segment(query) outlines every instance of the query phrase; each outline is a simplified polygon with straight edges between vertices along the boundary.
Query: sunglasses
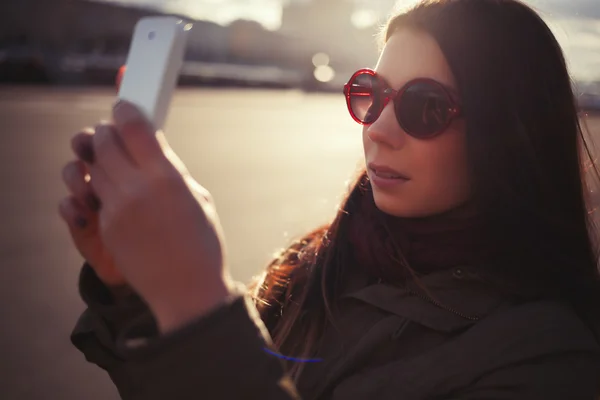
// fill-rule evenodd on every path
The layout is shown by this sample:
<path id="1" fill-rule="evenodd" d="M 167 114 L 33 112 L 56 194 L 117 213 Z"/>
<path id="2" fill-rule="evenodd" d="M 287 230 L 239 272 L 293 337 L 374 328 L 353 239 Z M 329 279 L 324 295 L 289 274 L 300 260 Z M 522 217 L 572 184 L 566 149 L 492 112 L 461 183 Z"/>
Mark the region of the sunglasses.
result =
<path id="1" fill-rule="evenodd" d="M 363 125 L 370 125 L 377 120 L 388 103 L 393 100 L 395 116 L 401 128 L 408 134 L 416 138 L 431 138 L 445 131 L 454 119 L 461 115 L 459 104 L 446 87 L 433 79 L 425 78 L 420 78 L 409 81 L 399 90 L 391 89 L 386 81 L 374 71 L 370 69 L 361 69 L 353 74 L 349 81 L 343 86 L 349 112 L 354 120 Z"/>

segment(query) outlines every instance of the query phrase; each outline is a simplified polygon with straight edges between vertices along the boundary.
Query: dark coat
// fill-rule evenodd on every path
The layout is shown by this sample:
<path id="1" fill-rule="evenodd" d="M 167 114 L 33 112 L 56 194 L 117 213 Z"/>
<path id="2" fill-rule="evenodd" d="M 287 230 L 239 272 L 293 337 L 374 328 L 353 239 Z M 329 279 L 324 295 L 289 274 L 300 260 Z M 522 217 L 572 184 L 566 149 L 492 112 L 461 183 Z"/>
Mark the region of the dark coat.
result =
<path id="1" fill-rule="evenodd" d="M 324 332 L 324 343 L 318 356 L 323 361 L 307 363 L 297 386 L 286 376 L 282 360 L 269 352 L 270 338 L 252 303 L 242 294 L 209 315 L 168 336 L 159 338 L 152 315 L 142 301 L 134 295 L 118 304 L 112 303 L 106 289 L 88 266 L 84 266 L 80 279 L 80 292 L 87 306 L 72 334 L 72 343 L 92 362 L 107 370 L 124 400 L 227 399 L 256 399 L 273 400 L 298 398 L 343 400 L 374 399 L 406 400 L 427 399 L 490 399 L 591 400 L 596 398 L 600 384 L 600 347 L 593 334 L 571 308 L 558 301 L 535 299 L 519 301 L 491 285 L 471 270 L 461 268 L 433 273 L 422 278 L 427 294 L 414 284 L 402 289 L 384 284 L 373 284 L 347 294 L 336 304 L 336 324 Z"/>

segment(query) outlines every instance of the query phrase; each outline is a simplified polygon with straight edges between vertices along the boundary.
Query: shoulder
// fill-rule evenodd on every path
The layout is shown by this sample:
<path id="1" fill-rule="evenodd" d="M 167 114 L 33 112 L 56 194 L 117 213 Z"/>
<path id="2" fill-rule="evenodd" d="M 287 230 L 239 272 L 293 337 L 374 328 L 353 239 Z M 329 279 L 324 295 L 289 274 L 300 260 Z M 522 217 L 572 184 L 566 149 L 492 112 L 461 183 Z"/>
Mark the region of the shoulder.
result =
<path id="1" fill-rule="evenodd" d="M 434 383 L 440 393 L 465 392 L 459 399 L 542 399 L 546 400 L 561 399 L 592 399 L 599 387 L 600 377 L 600 347 L 593 333 L 571 307 L 558 301 L 543 300 L 528 302 L 503 308 L 489 315 L 446 344 L 446 349 L 438 353 L 436 358 L 444 365 L 443 369 L 435 367 Z M 452 382 L 448 381 L 448 371 L 454 371 Z"/>
<path id="2" fill-rule="evenodd" d="M 458 392 L 454 398 L 464 400 L 478 399 L 499 400 L 537 399 L 542 400 L 561 400 L 565 399 L 578 400 L 595 400 L 600 393 L 600 358 L 592 353 L 580 352 L 568 352 L 566 353 L 555 353 L 542 357 L 524 360 L 516 364 L 503 366 L 480 376 L 473 382 Z"/>
<path id="3" fill-rule="evenodd" d="M 571 399 L 575 400 L 592 399 L 600 392 L 600 346 L 592 331 L 570 306 L 558 301 L 532 301 L 507 307 L 489 315 L 452 341 L 444 355 L 455 353 L 458 359 L 454 361 L 444 361 L 457 373 L 451 385 L 446 380 L 449 369 L 439 370 L 441 387 L 463 393 L 458 399 L 542 399 L 546 400 Z"/>
<path id="4" fill-rule="evenodd" d="M 557 301 L 533 301 L 508 307 L 493 313 L 477 323 L 456 339 L 457 347 L 472 350 L 470 364 L 480 371 L 489 371 L 507 366 L 516 365 L 562 354 L 587 354 L 591 357 L 600 360 L 600 346 L 590 327 L 567 305 Z"/>
<path id="5" fill-rule="evenodd" d="M 482 322 L 481 328 L 485 330 L 484 334 L 494 331 L 486 356 L 491 368 L 482 368 L 474 381 L 466 386 L 458 398 L 465 400 L 472 399 L 542 399 L 546 400 L 571 399 L 575 400 L 594 399 L 600 394 L 600 346 L 591 330 L 570 307 L 562 303 L 553 301 L 540 301 L 523 304 L 509 309 Z"/>
<path id="6" fill-rule="evenodd" d="M 511 342 L 515 341 L 529 343 L 535 340 L 537 347 L 551 347 L 555 346 L 561 349 L 573 347 L 574 349 L 600 351 L 600 346 L 590 327 L 579 317 L 572 307 L 562 302 L 551 300 L 531 301 L 509 307 L 504 310 L 489 316 L 480 322 L 480 329 L 494 330 L 495 336 L 502 340 Z M 511 335 L 504 336 L 497 333 L 505 333 Z"/>
<path id="7" fill-rule="evenodd" d="M 534 399 L 547 400 L 592 400 L 599 394 L 600 372 L 600 348 L 592 333 L 571 308 L 558 302 L 548 301 L 538 301 L 505 307 L 492 313 L 461 333 L 413 357 L 404 357 L 383 365 L 364 371 L 336 389 L 339 398 L 348 393 L 361 393 L 357 398 L 376 398 L 382 394 L 404 399 L 439 398 L 446 400 L 472 400 L 477 399 L 500 400 Z"/>
<path id="8" fill-rule="evenodd" d="M 554 301 L 535 301 L 515 306 L 490 316 L 473 327 L 473 339 L 485 337 L 479 347 L 481 356 L 474 355 L 474 359 L 481 357 L 480 363 L 474 362 L 480 369 L 473 383 L 467 387 L 461 399 L 481 398 L 496 399 L 593 399 L 598 393 L 600 378 L 600 346 L 591 330 L 568 305 Z"/>

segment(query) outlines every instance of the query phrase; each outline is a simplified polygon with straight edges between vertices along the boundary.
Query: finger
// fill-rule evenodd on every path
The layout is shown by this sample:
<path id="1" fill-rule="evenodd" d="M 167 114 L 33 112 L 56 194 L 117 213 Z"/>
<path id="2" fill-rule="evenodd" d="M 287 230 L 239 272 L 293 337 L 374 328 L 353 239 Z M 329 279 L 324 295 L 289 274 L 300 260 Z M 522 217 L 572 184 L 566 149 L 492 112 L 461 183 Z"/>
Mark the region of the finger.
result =
<path id="1" fill-rule="evenodd" d="M 91 128 L 86 128 L 81 132 L 75 135 L 74 136 L 71 141 L 71 145 L 72 149 L 77 157 L 86 163 L 91 164 L 94 162 L 95 156 L 93 146 L 93 138 L 94 130 Z"/>
<path id="2" fill-rule="evenodd" d="M 62 177 L 69 191 L 83 204 L 88 207 L 90 211 L 95 212 L 100 209 L 100 202 L 93 192 L 90 184 L 86 179 L 87 173 L 87 169 L 83 161 L 79 160 L 69 162 L 62 170 Z"/>
<path id="3" fill-rule="evenodd" d="M 129 177 L 134 174 L 136 167 L 132 162 L 131 157 L 127 154 L 127 150 L 123 146 L 114 126 L 110 124 L 104 123 L 99 125 L 95 128 L 95 132 L 93 136 L 93 141 L 94 151 L 96 158 L 94 166 L 101 168 L 112 182 L 118 184 Z"/>
<path id="4" fill-rule="evenodd" d="M 90 213 L 74 196 L 70 196 L 62 200 L 59 206 L 59 213 L 62 218 L 67 224 L 73 243 L 80 253 L 82 257 L 87 259 L 93 249 L 89 248 L 91 244 L 98 234 L 98 214 Z"/>
<path id="5" fill-rule="evenodd" d="M 141 110 L 131 103 L 125 100 L 121 100 L 115 104 L 113 111 L 113 119 L 120 137 L 126 149 L 136 163 L 140 166 L 151 164 L 165 159 L 162 149 L 155 135 L 156 131 L 149 120 L 145 117 Z"/>
<path id="6" fill-rule="evenodd" d="M 96 217 L 83 205 L 79 201 L 75 196 L 68 196 L 61 201 L 59 205 L 59 214 L 67 224 L 73 236 L 80 235 L 86 230 L 90 228 L 96 222 Z"/>
<path id="7" fill-rule="evenodd" d="M 89 169 L 90 180 L 89 183 L 91 187 L 93 192 L 99 200 L 99 201 L 104 207 L 108 201 L 110 201 L 111 194 L 115 193 L 117 189 L 115 184 L 111 180 L 104 169 L 100 167 L 96 163 L 88 167 Z"/>

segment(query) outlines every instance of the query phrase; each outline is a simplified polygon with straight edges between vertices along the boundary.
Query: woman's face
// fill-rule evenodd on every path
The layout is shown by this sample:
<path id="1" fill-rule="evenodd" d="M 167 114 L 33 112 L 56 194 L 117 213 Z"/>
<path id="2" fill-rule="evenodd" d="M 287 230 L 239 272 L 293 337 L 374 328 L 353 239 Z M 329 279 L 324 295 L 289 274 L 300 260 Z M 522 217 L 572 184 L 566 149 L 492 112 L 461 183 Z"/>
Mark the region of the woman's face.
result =
<path id="1" fill-rule="evenodd" d="M 372 185 L 375 203 L 381 211 L 399 217 L 421 217 L 433 215 L 448 211 L 465 203 L 470 198 L 470 182 L 467 162 L 465 128 L 463 119 L 455 119 L 443 133 L 428 139 L 418 139 L 407 134 L 399 125 L 395 116 L 393 102 L 390 102 L 373 124 L 363 127 L 363 142 L 368 175 Z M 450 69 L 438 45 L 430 35 L 413 30 L 403 29 L 393 34 L 383 50 L 375 70 L 384 78 L 393 89 L 399 90 L 409 81 L 415 78 L 431 78 L 441 83 L 453 91 L 458 92 Z M 385 177 L 384 167 L 392 170 L 409 179 L 380 179 L 378 175 Z M 374 165 L 379 167 L 379 173 L 368 167 Z"/>

